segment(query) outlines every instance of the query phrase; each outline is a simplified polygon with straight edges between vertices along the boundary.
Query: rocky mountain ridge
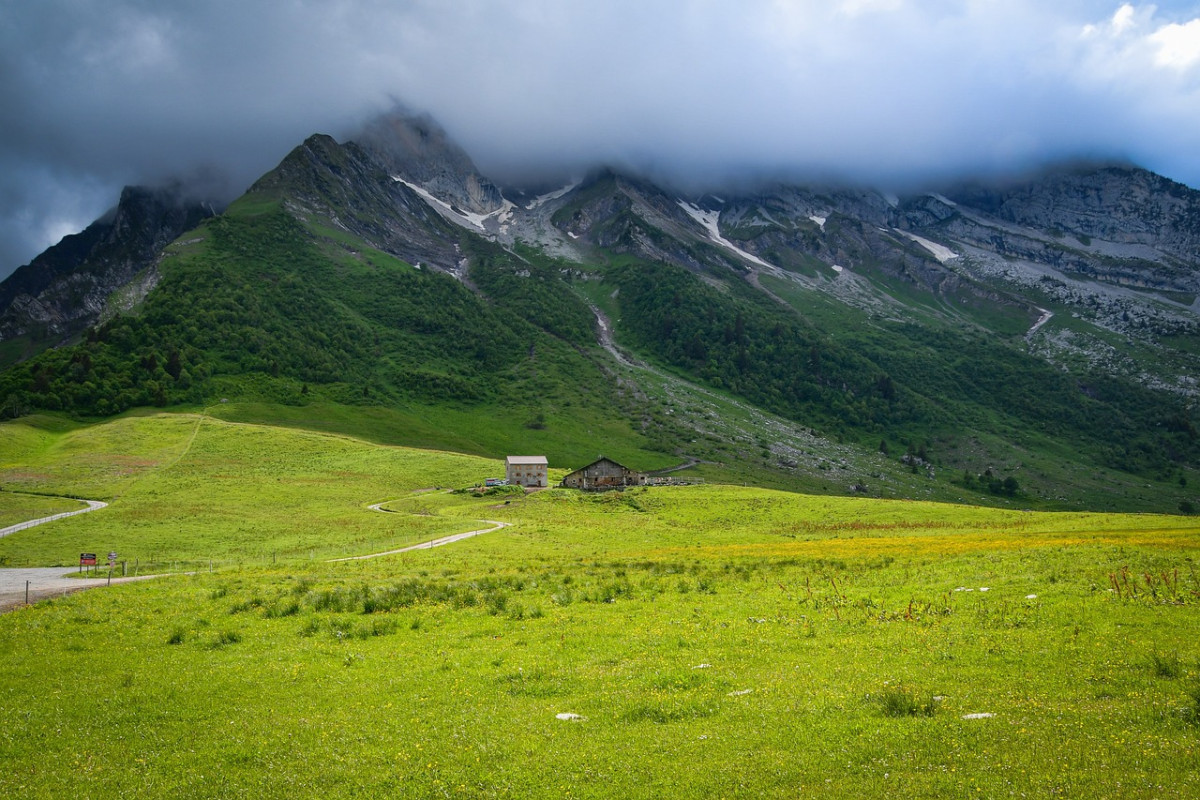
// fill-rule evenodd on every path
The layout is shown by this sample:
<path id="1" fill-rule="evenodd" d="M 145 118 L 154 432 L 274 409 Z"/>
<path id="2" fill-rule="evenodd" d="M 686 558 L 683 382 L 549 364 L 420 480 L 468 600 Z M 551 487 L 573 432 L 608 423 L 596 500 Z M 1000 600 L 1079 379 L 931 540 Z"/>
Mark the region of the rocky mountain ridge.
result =
<path id="1" fill-rule="evenodd" d="M 448 194 L 439 210 L 444 218 L 508 246 L 527 241 L 562 258 L 587 261 L 595 250 L 619 252 L 696 271 L 739 274 L 761 289 L 764 274 L 831 296 L 871 314 L 900 320 L 908 314 L 907 301 L 880 283 L 895 282 L 932 293 L 943 316 L 957 318 L 962 307 L 1003 309 L 1025 320 L 1030 350 L 1061 366 L 1080 363 L 1191 396 L 1197 389 L 1191 377 L 1200 366 L 1186 349 L 1172 349 L 1171 340 L 1196 334 L 1200 309 L 1200 241 L 1196 236 L 1200 193 L 1138 168 L 1100 164 L 1052 169 L 1018 184 L 960 184 L 904 197 L 871 190 L 773 184 L 752 192 L 679 195 L 635 176 L 604 169 L 553 192 L 482 218 L 452 209 Z M 1084 320 L 1092 330 L 1046 325 L 1057 313 Z M 1133 352 L 1118 356 L 1108 336 L 1124 337 Z"/>

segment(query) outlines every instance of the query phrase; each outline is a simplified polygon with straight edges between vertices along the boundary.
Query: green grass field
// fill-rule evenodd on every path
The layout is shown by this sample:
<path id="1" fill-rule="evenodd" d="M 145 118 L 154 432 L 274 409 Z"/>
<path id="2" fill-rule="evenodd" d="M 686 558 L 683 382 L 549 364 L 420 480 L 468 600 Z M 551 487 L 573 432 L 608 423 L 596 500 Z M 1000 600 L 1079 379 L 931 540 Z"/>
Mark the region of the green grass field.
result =
<path id="1" fill-rule="evenodd" d="M 1186 517 L 1028 512 L 929 503 L 806 496 L 716 484 L 592 495 L 553 490 L 523 497 L 418 491 L 470 485 L 501 470 L 496 460 L 375 445 L 352 438 L 167 413 L 81 427 L 47 418 L 0 425 L 0 487 L 110 500 L 109 508 L 0 539 L 0 557 L 12 564 L 69 563 L 85 548 L 205 565 L 191 574 L 85 592 L 0 615 L 0 795 L 7 797 L 777 797 L 988 797 L 1191 798 L 1200 793 L 1200 581 L 1200 523 Z M 325 561 L 477 528 L 483 518 L 511 522 L 511 527 L 440 548 L 357 562 Z"/>

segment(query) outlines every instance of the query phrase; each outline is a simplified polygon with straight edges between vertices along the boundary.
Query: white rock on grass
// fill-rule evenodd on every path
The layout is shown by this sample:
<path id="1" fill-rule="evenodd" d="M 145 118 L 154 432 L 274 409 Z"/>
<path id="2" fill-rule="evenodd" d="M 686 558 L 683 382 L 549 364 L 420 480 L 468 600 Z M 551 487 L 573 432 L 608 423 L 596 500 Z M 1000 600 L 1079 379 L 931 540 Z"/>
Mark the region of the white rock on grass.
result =
<path id="1" fill-rule="evenodd" d="M 712 667 L 712 665 L 707 663 L 702 663 L 692 667 L 692 669 L 708 669 Z"/>
<path id="2" fill-rule="evenodd" d="M 556 714 L 556 719 L 564 721 L 581 721 L 585 718 L 580 715 L 568 712 L 564 712 Z"/>
<path id="3" fill-rule="evenodd" d="M 983 719 L 993 718 L 996 714 L 988 712 L 981 712 L 979 713 L 970 713 L 962 715 L 962 719 L 966 720 Z"/>
<path id="4" fill-rule="evenodd" d="M 728 694 L 728 696 L 733 697 L 748 695 L 754 691 L 753 689 L 745 689 L 743 690 L 733 691 Z"/>

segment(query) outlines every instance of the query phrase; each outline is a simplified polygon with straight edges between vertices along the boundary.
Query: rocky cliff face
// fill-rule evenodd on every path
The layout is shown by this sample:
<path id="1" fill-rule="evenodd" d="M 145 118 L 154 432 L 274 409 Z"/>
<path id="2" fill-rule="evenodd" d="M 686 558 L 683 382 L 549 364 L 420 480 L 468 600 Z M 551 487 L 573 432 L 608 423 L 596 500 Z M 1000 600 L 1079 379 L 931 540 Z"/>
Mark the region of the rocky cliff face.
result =
<path id="1" fill-rule="evenodd" d="M 1146 245 L 1169 255 L 1194 263 L 1200 258 L 1200 194 L 1182 185 L 1145 170 L 1132 167 L 1102 166 L 1098 167 L 1055 170 L 1028 181 L 1005 185 L 965 185 L 945 193 L 953 200 L 1003 220 L 1031 227 L 1079 234 L 1116 243 Z"/>
<path id="2" fill-rule="evenodd" d="M 34 348 L 40 344 L 58 344 L 98 321 L 109 296 L 147 270 L 151 270 L 163 248 L 181 234 L 215 213 L 211 204 L 189 198 L 176 186 L 161 188 L 125 187 L 116 207 L 79 234 L 70 235 L 15 272 L 0 285 L 0 342 L 25 337 Z M 146 275 L 138 283 L 146 284 Z"/>
<path id="3" fill-rule="evenodd" d="M 1024 329 L 1024 346 L 1063 369 L 1088 368 L 1189 395 L 1197 393 L 1192 375 L 1200 366 L 1187 343 L 1200 327 L 1200 193 L 1139 168 L 1076 165 L 1008 184 L 970 184 L 900 198 L 871 190 L 778 184 L 761 186 L 755 191 L 723 191 L 701 196 L 680 196 L 629 176 L 601 173 L 538 208 L 587 259 L 588 248 L 626 253 L 687 268 L 711 281 L 738 277 L 787 304 L 771 285 L 825 295 L 884 320 L 904 321 L 933 314 L 945 323 L 990 326 L 1003 317 L 1009 336 Z M 533 239 L 519 209 L 511 227 L 515 235 Z"/>
<path id="4" fill-rule="evenodd" d="M 1200 193 L 1138 167 L 1102 166 L 1054 170 L 1025 181 L 1006 184 L 964 184 L 942 193 L 964 214 L 957 233 L 977 242 L 982 238 L 1005 246 L 1010 254 L 1046 261 L 1073 271 L 1122 283 L 1170 290 L 1193 291 L 1200 289 L 1196 266 L 1200 261 Z M 982 225 L 986 230 L 984 236 L 967 228 Z M 1012 231 L 1011 226 L 1022 227 L 1026 231 Z"/>

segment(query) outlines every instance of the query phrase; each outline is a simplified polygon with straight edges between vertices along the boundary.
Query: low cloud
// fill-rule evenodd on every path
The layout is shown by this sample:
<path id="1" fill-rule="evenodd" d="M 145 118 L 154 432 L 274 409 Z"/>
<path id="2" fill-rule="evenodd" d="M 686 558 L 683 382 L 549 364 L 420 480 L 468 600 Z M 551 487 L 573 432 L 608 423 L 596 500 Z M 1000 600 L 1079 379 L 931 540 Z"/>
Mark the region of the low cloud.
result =
<path id="1" fill-rule="evenodd" d="M 1063 3 L 884 0 L 748 0 L 743 3 L 558 0 L 419 0 L 403 4 L 369 0 L 252 5 L 231 0 L 183 5 L 136 0 L 43 0 L 7 6 L 0 24 L 0 98 L 7 115 L 0 132 L 0 276 L 26 261 L 65 231 L 80 229 L 114 203 L 121 185 L 219 169 L 234 196 L 313 131 L 345 137 L 361 120 L 398 100 L 432 113 L 489 173 L 505 179 L 605 162 L 632 165 L 691 182 L 750 171 L 892 183 L 973 173 L 1000 173 L 1063 157 L 1124 157 L 1197 187 L 1200 178 L 1200 19 L 1192 3 L 1145 5 L 1069 0 Z"/>

